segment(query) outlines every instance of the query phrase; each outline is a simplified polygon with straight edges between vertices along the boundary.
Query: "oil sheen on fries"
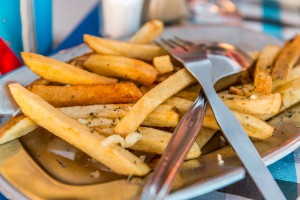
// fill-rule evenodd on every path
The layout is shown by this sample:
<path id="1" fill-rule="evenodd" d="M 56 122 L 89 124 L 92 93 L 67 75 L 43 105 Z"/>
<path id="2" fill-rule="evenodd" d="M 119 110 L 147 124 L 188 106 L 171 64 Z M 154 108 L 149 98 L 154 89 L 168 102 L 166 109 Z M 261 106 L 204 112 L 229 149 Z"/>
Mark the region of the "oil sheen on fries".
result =
<path id="1" fill-rule="evenodd" d="M 22 52 L 21 55 L 25 64 L 34 72 L 45 79 L 51 81 L 65 84 L 78 85 L 106 84 L 115 83 L 117 82 L 117 79 L 110 78 L 98 75 L 73 66 L 63 62 L 51 58 L 36 54 L 26 52 Z"/>
<path id="2" fill-rule="evenodd" d="M 148 173 L 150 169 L 148 166 L 137 157 L 128 151 L 116 145 L 103 146 L 102 143 L 105 139 L 105 137 L 95 133 L 91 133 L 88 127 L 79 123 L 75 120 L 66 116 L 53 107 L 38 96 L 30 92 L 18 83 L 9 84 L 9 88 L 13 97 L 21 109 L 23 113 L 39 125 L 43 127 L 57 136 L 68 142 L 102 163 L 117 173 L 122 174 L 129 174 L 142 176 Z"/>

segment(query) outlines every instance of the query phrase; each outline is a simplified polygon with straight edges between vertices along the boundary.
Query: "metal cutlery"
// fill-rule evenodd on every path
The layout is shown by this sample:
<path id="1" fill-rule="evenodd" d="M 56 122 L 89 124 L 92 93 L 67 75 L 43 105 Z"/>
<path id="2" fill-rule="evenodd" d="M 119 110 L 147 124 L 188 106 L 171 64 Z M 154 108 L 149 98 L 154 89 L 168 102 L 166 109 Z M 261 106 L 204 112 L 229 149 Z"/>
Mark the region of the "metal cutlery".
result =
<path id="1" fill-rule="evenodd" d="M 154 172 L 147 182 L 144 189 L 141 199 L 163 199 L 168 193 L 173 180 L 188 151 L 195 140 L 197 134 L 201 128 L 203 119 L 204 112 L 206 105 L 206 101 L 204 97 L 204 92 L 210 104 L 216 119 L 225 136 L 234 149 L 250 175 L 266 199 L 285 199 L 285 198 L 272 176 L 262 161 L 260 156 L 240 124 L 231 112 L 219 98 L 213 86 L 216 80 L 217 76 L 212 77 L 212 66 L 206 55 L 206 53 L 201 46 L 176 38 L 168 40 L 161 40 L 158 44 L 165 48 L 172 56 L 184 64 L 184 65 L 195 77 L 200 83 L 203 89 L 190 111 L 185 116 L 181 121 L 174 133 L 165 153 L 162 157 Z"/>

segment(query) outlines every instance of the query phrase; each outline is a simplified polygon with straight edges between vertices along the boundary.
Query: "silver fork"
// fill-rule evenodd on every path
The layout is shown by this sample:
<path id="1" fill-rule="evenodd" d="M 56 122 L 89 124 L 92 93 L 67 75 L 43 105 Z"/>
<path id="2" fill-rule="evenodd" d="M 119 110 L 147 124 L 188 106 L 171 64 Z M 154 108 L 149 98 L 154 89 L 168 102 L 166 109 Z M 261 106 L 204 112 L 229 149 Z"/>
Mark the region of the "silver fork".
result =
<path id="1" fill-rule="evenodd" d="M 160 160 L 153 173 L 146 182 L 141 199 L 161 199 L 165 198 L 169 191 L 173 180 L 190 148 L 195 141 L 197 134 L 201 128 L 206 104 L 205 96 L 210 104 L 213 112 L 218 123 L 225 136 L 239 157 L 247 171 L 258 187 L 265 199 L 270 200 L 281 199 L 285 199 L 283 194 L 263 162 L 260 156 L 239 122 L 218 96 L 213 86 L 213 82 L 211 77 L 212 73 L 212 67 L 210 62 L 206 56 L 206 53 L 201 46 L 177 38 L 167 40 L 163 39 L 158 44 L 164 48 L 176 59 L 181 62 L 194 77 L 198 80 L 202 87 L 202 91 L 199 95 L 192 110 L 188 112 L 180 123 L 185 123 L 178 126 L 180 130 L 175 130 L 166 151 Z M 180 146 L 182 140 L 185 140 L 184 147 Z M 193 122 L 198 122 L 197 126 L 193 126 Z M 190 127 L 194 128 L 191 131 Z"/>

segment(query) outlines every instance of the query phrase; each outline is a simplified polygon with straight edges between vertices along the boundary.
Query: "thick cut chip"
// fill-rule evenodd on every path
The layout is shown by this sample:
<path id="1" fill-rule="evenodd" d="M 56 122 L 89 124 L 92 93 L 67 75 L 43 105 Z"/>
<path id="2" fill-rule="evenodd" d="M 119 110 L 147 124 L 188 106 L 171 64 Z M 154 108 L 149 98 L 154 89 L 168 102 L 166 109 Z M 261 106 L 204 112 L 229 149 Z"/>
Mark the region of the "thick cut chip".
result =
<path id="1" fill-rule="evenodd" d="M 145 62 L 138 60 L 130 58 L 119 56 L 104 55 L 96 54 L 91 54 L 84 63 L 84 67 L 91 71 L 101 75 L 112 77 L 123 78 L 132 80 L 140 83 L 147 86 L 151 85 L 156 79 L 158 73 L 156 69 L 149 64 Z"/>
<path id="2" fill-rule="evenodd" d="M 55 107 L 59 107 L 81 105 L 107 104 L 112 103 L 129 103 L 134 102 L 141 98 L 142 94 L 135 84 L 128 82 L 109 84 L 94 85 L 88 86 L 54 86 L 34 85 L 30 86 L 29 90 L 38 95 Z"/>
<path id="3" fill-rule="evenodd" d="M 156 45 L 150 44 L 137 44 L 128 42 L 120 41 L 116 41 L 102 38 L 89 35 L 85 34 L 84 36 L 84 40 L 88 45 L 91 48 L 95 51 L 101 54 L 123 56 L 148 61 L 152 61 L 154 57 L 165 55 L 167 55 L 167 53 L 160 47 Z"/>
<path id="4" fill-rule="evenodd" d="M 151 43 L 162 33 L 164 26 L 162 21 L 158 20 L 153 20 L 149 21 L 142 26 L 139 31 L 136 32 L 134 36 L 130 39 L 130 42 L 134 43 L 138 43 L 143 44 Z"/>
<path id="5" fill-rule="evenodd" d="M 25 64 L 35 73 L 47 80 L 59 83 L 75 85 L 86 85 L 101 84 L 105 84 L 116 83 L 117 79 L 110 78 L 98 75 L 76 67 L 66 63 L 47 57 L 33 53 L 23 52 L 22 51 L 21 55 Z"/>
<path id="6" fill-rule="evenodd" d="M 297 35 L 290 43 L 286 44 L 284 48 L 281 51 L 276 62 L 272 72 L 272 76 L 273 80 L 279 79 L 280 80 L 286 79 L 289 73 L 292 69 L 298 60 L 300 56 L 300 35 Z"/>
<path id="7" fill-rule="evenodd" d="M 127 175 L 137 175 L 141 176 L 147 174 L 151 169 L 137 157 L 128 151 L 116 145 L 112 145 L 106 146 L 101 144 L 105 139 L 105 137 L 99 134 L 95 134 L 91 133 L 89 128 L 79 123 L 75 120 L 63 114 L 38 96 L 25 89 L 24 87 L 17 83 L 9 84 L 9 88 L 13 97 L 21 109 L 23 113 L 40 126 L 43 127 L 57 136 L 68 142 L 102 163 L 117 173 Z"/>
<path id="8" fill-rule="evenodd" d="M 190 85 L 196 82 L 195 78 L 185 69 L 182 69 L 164 81 L 160 83 L 144 95 L 132 108 L 121 120 L 118 125 L 114 128 L 115 133 L 122 135 L 126 135 L 137 130 L 137 129 L 147 116 L 149 114 L 158 106 L 163 102 L 181 90 Z"/>

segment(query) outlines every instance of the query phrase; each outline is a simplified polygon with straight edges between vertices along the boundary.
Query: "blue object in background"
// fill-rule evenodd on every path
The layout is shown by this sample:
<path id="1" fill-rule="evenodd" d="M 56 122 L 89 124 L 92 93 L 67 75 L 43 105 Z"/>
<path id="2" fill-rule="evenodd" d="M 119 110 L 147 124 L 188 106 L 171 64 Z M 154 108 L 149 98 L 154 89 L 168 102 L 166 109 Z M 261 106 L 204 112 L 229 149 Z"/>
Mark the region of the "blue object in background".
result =
<path id="1" fill-rule="evenodd" d="M 22 38 L 22 31 L 20 9 L 20 0 L 0 0 L 0 37 L 2 37 L 16 54 L 18 56 L 20 56 L 20 52 L 23 51 Z M 34 8 L 35 22 L 36 26 L 35 26 L 38 48 L 38 53 L 42 54 L 46 54 L 50 52 L 52 48 L 52 2 L 53 1 L 50 0 L 34 1 Z"/>

